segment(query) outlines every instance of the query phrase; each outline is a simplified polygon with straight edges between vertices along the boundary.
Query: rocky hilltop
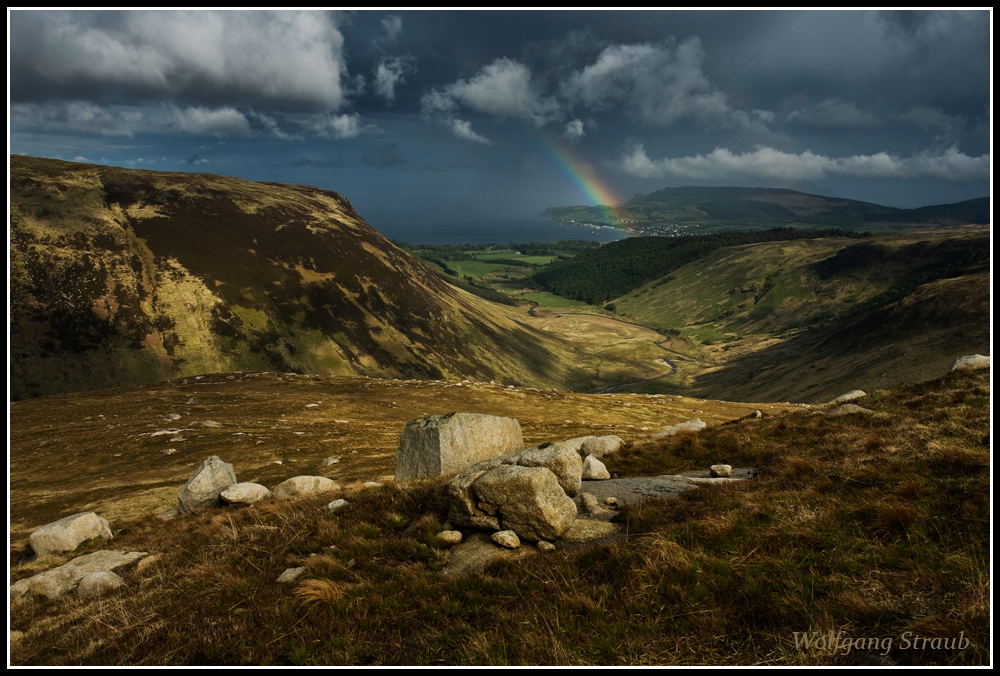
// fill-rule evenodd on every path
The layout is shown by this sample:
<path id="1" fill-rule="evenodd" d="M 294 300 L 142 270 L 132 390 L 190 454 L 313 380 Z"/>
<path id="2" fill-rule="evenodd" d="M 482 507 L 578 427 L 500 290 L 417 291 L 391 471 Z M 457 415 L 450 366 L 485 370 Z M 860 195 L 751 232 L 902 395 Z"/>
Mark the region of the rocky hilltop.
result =
<path id="1" fill-rule="evenodd" d="M 519 323 L 493 305 L 442 282 L 366 224 L 343 195 L 318 188 L 252 182 L 224 176 L 132 170 L 11 155 L 10 213 L 11 263 L 11 389 L 13 398 L 154 382 L 193 374 L 248 370 L 429 378 L 460 377 L 540 385 L 558 382 L 560 360 L 550 357 L 554 339 Z"/>

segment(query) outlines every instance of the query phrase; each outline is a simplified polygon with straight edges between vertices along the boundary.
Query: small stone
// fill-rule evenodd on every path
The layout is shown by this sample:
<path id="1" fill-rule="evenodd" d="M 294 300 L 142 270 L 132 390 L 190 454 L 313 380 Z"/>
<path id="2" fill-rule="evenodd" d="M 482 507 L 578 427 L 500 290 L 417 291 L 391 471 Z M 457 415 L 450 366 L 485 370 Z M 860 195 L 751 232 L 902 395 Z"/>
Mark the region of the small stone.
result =
<path id="1" fill-rule="evenodd" d="M 180 418 L 182 417 L 178 414 L 174 413 L 170 413 L 163 417 L 167 420 L 174 421 L 181 419 Z"/>
<path id="2" fill-rule="evenodd" d="M 730 477 L 732 474 L 732 469 L 731 465 L 725 464 L 717 464 L 710 467 L 710 477 Z"/>
<path id="3" fill-rule="evenodd" d="M 331 457 L 326 458 L 319 463 L 318 468 L 322 469 L 323 468 L 333 464 L 339 463 L 340 459 L 339 457 Z"/>
<path id="4" fill-rule="evenodd" d="M 161 453 L 165 455 L 170 455 L 174 454 L 178 452 L 177 449 L 173 448 L 169 448 L 167 449 L 161 450 Z"/>
<path id="5" fill-rule="evenodd" d="M 618 499 L 615 497 L 607 497 L 605 500 L 605 504 L 612 507 L 617 507 L 618 503 Z"/>
<path id="6" fill-rule="evenodd" d="M 697 418 L 668 427 L 652 435 L 652 439 L 659 439 L 674 436 L 679 433 L 687 431 L 696 432 L 704 429 L 708 426 L 704 422 Z"/>
<path id="7" fill-rule="evenodd" d="M 338 499 L 331 502 L 327 505 L 327 509 L 332 513 L 338 513 L 344 510 L 348 506 L 349 502 L 344 499 Z"/>
<path id="8" fill-rule="evenodd" d="M 463 537 L 461 532 L 456 530 L 442 530 L 437 536 L 439 540 L 449 545 L 456 545 L 462 542 Z"/>
<path id="9" fill-rule="evenodd" d="M 305 573 L 306 567 L 295 567 L 293 568 L 289 568 L 282 572 L 280 576 L 276 579 L 278 583 L 292 583 Z"/>
<path id="10" fill-rule="evenodd" d="M 507 549 L 517 549 L 521 545 L 520 540 L 517 535 L 513 530 L 504 530 L 495 532 L 490 536 L 493 542 Z"/>
<path id="11" fill-rule="evenodd" d="M 841 395 L 837 397 L 830 402 L 832 404 L 843 404 L 867 396 L 866 392 L 860 389 L 856 389 Z"/>
<path id="12" fill-rule="evenodd" d="M 587 480 L 607 480 L 611 478 L 609 473 L 604 463 L 593 455 L 589 455 L 583 460 L 582 479 Z"/>
<path id="13" fill-rule="evenodd" d="M 538 550 L 545 553 L 555 551 L 556 547 L 552 542 L 541 540 L 536 545 Z"/>
<path id="14" fill-rule="evenodd" d="M 383 485 L 381 483 L 374 481 L 366 481 L 368 482 L 364 482 L 363 487 L 368 488 L 375 488 L 380 487 Z"/>
<path id="15" fill-rule="evenodd" d="M 319 407 L 319 404 L 317 403 L 313 403 L 305 405 L 305 408 L 314 408 Z"/>

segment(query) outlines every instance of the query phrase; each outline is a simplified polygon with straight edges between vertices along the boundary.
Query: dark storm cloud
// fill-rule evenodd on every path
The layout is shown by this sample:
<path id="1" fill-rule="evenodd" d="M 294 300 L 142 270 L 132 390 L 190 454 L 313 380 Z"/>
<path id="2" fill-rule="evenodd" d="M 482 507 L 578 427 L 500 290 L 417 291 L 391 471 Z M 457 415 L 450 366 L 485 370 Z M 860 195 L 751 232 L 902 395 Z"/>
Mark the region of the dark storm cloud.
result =
<path id="1" fill-rule="evenodd" d="M 368 147 L 362 154 L 360 159 L 363 164 L 370 167 L 381 169 L 408 164 L 408 160 L 400 155 L 397 151 L 398 144 L 394 143 L 390 143 L 380 147 L 374 146 Z"/>
<path id="2" fill-rule="evenodd" d="M 336 110 L 345 105 L 349 91 L 343 80 L 346 73 L 342 37 L 333 14 L 322 12 L 210 12 L 206 11 L 68 12 L 11 12 L 11 99 L 20 102 L 57 98 L 114 103 L 128 103 L 169 100 L 184 105 L 239 105 L 272 104 L 305 110 Z"/>

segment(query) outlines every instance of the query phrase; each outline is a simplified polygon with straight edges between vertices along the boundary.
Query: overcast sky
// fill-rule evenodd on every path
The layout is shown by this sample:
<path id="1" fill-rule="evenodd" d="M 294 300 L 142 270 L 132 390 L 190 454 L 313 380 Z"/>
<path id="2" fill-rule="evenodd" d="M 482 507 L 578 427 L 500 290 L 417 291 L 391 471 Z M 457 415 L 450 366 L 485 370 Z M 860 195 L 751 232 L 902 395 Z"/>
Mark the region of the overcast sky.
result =
<path id="1" fill-rule="evenodd" d="M 959 201 L 990 194 L 990 11 L 921 12 L 803 11 L 777 12 L 504 12 L 398 11 L 322 12 L 131 11 L 123 12 L 9 11 L 10 152 L 156 170 L 209 172 L 262 180 L 315 185 L 344 193 L 372 224 L 538 214 L 543 208 L 626 198 L 668 186 L 715 185 L 787 187 L 803 180 L 839 196 L 904 207 Z"/>

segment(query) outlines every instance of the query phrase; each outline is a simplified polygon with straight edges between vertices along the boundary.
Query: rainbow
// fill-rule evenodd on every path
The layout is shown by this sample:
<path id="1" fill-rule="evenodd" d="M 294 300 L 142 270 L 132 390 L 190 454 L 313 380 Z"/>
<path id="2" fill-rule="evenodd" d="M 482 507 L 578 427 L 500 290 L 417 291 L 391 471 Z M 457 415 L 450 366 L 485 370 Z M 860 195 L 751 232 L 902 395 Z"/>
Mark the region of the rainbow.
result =
<path id="1" fill-rule="evenodd" d="M 616 227 L 621 225 L 614 207 L 624 202 L 613 190 L 610 186 L 597 175 L 589 164 L 584 161 L 565 144 L 556 139 L 548 137 L 538 130 L 528 125 L 524 125 L 530 135 L 535 136 L 547 157 L 578 191 L 587 202 L 592 202 L 605 216 L 610 224 Z"/>

